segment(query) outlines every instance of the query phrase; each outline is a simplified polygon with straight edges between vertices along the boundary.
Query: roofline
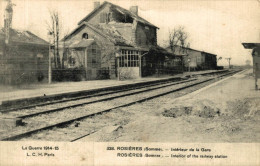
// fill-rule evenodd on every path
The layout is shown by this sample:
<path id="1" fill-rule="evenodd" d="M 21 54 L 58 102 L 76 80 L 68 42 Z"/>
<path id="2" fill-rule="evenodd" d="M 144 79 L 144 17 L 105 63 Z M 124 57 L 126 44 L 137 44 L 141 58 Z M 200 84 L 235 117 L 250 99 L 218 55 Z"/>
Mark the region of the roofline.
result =
<path id="1" fill-rule="evenodd" d="M 7 45 L 12 45 L 12 43 L 15 43 L 21 45 L 33 45 L 40 46 L 44 46 L 48 47 L 49 45 L 49 43 L 44 44 L 32 42 L 26 42 L 14 40 L 9 40 L 9 44 Z M 2 40 L 1 38 L 0 41 L 4 42 L 3 38 Z"/>
<path id="2" fill-rule="evenodd" d="M 145 19 L 139 16 L 124 8 L 120 6 L 113 4 L 109 2 L 107 2 L 107 3 L 115 6 L 124 10 L 126 10 L 133 14 L 133 15 L 137 15 L 136 16 L 141 18 L 150 24 L 143 23 L 139 21 L 140 23 L 154 27 L 158 29 L 159 29 L 159 28 L 151 23 Z M 138 21 L 138 20 L 137 19 L 137 21 Z"/>
<path id="3" fill-rule="evenodd" d="M 44 43 L 45 41 L 45 44 L 49 45 L 49 42 L 46 41 L 38 36 L 31 32 L 26 30 L 27 33 L 29 33 L 35 37 L 43 41 Z"/>
<path id="4" fill-rule="evenodd" d="M 101 36 L 107 39 L 116 46 L 130 46 L 125 44 L 124 45 L 120 45 L 120 44 L 110 39 L 112 38 L 102 33 L 101 31 L 94 27 L 90 24 L 86 22 L 83 23 L 85 24 L 82 24 L 73 30 L 70 34 L 66 36 L 65 40 L 73 34 L 80 28 L 83 26 L 83 25 L 88 27 L 97 33 Z M 61 40 L 64 41 L 64 39 Z"/>
<path id="5" fill-rule="evenodd" d="M 86 16 L 78 22 L 78 25 L 82 24 L 82 23 L 86 21 L 83 21 L 90 17 L 97 11 L 103 7 L 105 6 L 103 5 L 110 4 L 123 9 L 126 10 L 128 9 L 125 9 L 119 6 L 106 1 L 104 1 L 101 5 L 93 10 Z M 158 27 L 150 23 L 150 24 L 147 24 L 143 23 L 143 24 L 151 26 L 156 28 L 159 29 Z M 148 22 L 149 23 L 149 21 L 148 21 L 143 18 L 142 19 Z M 138 17 L 140 17 L 139 15 Z M 139 20 L 138 22 L 140 22 Z"/>
<path id="6" fill-rule="evenodd" d="M 242 45 L 243 45 L 245 49 L 253 49 L 255 47 L 260 47 L 260 43 L 242 43 Z"/>
<path id="7" fill-rule="evenodd" d="M 89 24 L 85 22 L 84 25 L 88 26 L 90 28 L 94 31 L 98 33 L 100 35 L 107 39 L 111 42 L 116 45 L 116 42 L 112 41 L 109 37 L 110 36 L 105 35 L 100 31 L 96 28 Z"/>
<path id="8" fill-rule="evenodd" d="M 50 43 L 40 37 L 31 32 L 27 30 L 22 31 L 30 34 L 30 35 L 36 38 L 38 38 L 36 39 L 40 41 L 37 41 L 42 43 L 33 42 L 23 41 L 13 40 L 11 36 L 9 40 L 11 42 L 21 43 L 25 43 L 35 45 L 44 45 L 48 46 L 49 44 Z M 3 40 L 4 42 L 5 38 L 6 37 L 1 37 L 0 35 L 0 40 Z M 18 30 L 16 29 L 11 28 L 13 29 L 11 30 L 18 32 Z"/>
<path id="9" fill-rule="evenodd" d="M 67 39 L 79 29 L 83 26 L 87 26 L 102 36 L 106 38 L 109 38 L 101 32 L 99 31 L 94 27 L 93 27 L 89 24 L 85 22 L 83 22 L 85 23 L 80 25 L 76 28 L 68 35 L 61 40 L 62 41 Z"/>
<path id="10" fill-rule="evenodd" d="M 76 28 L 71 31 L 71 33 L 70 33 L 60 40 L 62 41 L 66 40 L 80 28 L 84 25 L 86 24 L 82 24 L 76 27 Z"/>
<path id="11" fill-rule="evenodd" d="M 91 16 L 93 14 L 102 7 L 109 2 L 105 1 L 102 3 L 102 4 L 93 10 L 86 16 L 78 22 L 78 26 L 79 25 L 83 22 L 84 22 L 84 20 Z"/>
<path id="12" fill-rule="evenodd" d="M 207 52 L 198 50 L 191 48 L 183 47 L 183 48 L 195 51 L 203 53 L 205 53 L 217 56 L 218 55 Z M 167 48 L 166 46 L 166 49 L 170 47 L 169 45 Z M 176 45 L 180 47 L 182 46 Z"/>

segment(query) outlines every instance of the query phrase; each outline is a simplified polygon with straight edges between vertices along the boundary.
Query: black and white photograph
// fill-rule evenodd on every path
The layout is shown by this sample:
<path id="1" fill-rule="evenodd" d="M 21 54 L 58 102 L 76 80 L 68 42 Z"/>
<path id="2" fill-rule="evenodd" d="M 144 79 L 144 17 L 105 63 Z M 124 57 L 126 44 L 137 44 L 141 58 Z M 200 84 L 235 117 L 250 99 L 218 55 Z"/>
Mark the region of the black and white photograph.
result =
<path id="1" fill-rule="evenodd" d="M 121 165 L 154 165 L 187 165 L 260 165 L 259 155 L 260 151 L 260 8 L 260 0 L 108 0 L 0 0 L 0 150 L 1 159 L 5 159 L 1 165 L 42 165 L 38 162 L 44 159 L 45 165 L 81 165 Z M 60 162 L 63 153 L 69 153 L 73 159 Z M 84 147 L 92 147 L 87 156 L 93 157 L 84 157 Z M 236 161 L 236 156 L 245 156 L 241 158 Z M 95 154 L 99 152 L 104 154 L 100 156 Z M 64 149 L 77 148 L 72 151 Z M 75 159 L 79 152 L 79 160 Z M 106 154 L 113 156 L 109 159 Z"/>

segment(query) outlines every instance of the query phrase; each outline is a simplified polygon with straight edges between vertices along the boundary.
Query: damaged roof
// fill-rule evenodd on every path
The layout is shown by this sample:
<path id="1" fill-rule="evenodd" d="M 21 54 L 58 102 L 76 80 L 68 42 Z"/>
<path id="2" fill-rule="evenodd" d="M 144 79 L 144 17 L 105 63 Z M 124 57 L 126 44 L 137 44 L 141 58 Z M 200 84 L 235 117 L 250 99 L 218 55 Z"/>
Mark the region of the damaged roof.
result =
<path id="1" fill-rule="evenodd" d="M 116 9 L 118 11 L 123 14 L 128 15 L 134 19 L 138 22 L 143 23 L 143 24 L 151 26 L 159 29 L 159 28 L 149 22 L 141 17 L 119 6 L 106 1 L 104 1 L 102 5 L 101 5 L 95 9 L 80 21 L 79 21 L 78 25 L 82 24 L 84 22 L 89 20 L 93 14 L 94 14 L 100 10 L 106 5 L 110 5 Z"/>
<path id="2" fill-rule="evenodd" d="M 48 42 L 47 42 L 34 34 L 29 31 L 23 31 L 14 29 L 10 29 L 10 41 L 12 42 L 25 43 L 25 44 L 48 45 Z M 5 36 L 4 28 L 1 28 L 0 31 L 0 40 L 4 40 Z"/>
<path id="3" fill-rule="evenodd" d="M 121 46 L 128 46 L 133 47 L 134 45 L 134 44 L 127 40 L 122 37 L 122 36 L 113 25 L 114 24 L 102 24 L 104 23 L 97 24 L 93 24 L 84 22 L 84 24 L 82 24 L 75 29 L 68 35 L 63 39 L 61 40 L 65 41 L 71 38 L 72 36 L 72 35 L 76 34 L 82 29 L 85 27 L 88 27 L 97 33 L 110 41 L 116 45 Z M 73 42 L 72 40 L 71 42 Z"/>

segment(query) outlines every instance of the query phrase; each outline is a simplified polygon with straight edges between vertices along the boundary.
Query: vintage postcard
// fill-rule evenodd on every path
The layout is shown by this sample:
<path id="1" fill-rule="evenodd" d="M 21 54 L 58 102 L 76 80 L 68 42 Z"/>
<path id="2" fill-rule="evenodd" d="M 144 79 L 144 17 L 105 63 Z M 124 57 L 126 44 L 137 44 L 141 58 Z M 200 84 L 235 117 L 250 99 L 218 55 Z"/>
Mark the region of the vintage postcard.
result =
<path id="1" fill-rule="evenodd" d="M 0 166 L 27 166 L 46 165 L 50 166 L 107 165 L 240 165 L 260 165 L 260 87 L 259 83 L 260 73 L 260 0 L 254 0 L 142 0 L 0 0 Z"/>

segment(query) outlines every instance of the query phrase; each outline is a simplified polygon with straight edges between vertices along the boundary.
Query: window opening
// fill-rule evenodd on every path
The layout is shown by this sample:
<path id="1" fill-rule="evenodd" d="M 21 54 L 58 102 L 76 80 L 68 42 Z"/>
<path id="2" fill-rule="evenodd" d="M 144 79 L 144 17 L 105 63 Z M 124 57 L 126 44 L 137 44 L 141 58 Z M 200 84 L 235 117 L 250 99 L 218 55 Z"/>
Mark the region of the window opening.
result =
<path id="1" fill-rule="evenodd" d="M 121 55 L 122 55 L 119 59 L 119 67 L 138 67 L 139 65 L 139 59 L 138 55 L 139 57 L 138 51 L 128 50 L 121 50 Z"/>
<path id="2" fill-rule="evenodd" d="M 88 35 L 89 34 L 85 33 L 82 35 L 82 39 L 88 39 Z"/>

